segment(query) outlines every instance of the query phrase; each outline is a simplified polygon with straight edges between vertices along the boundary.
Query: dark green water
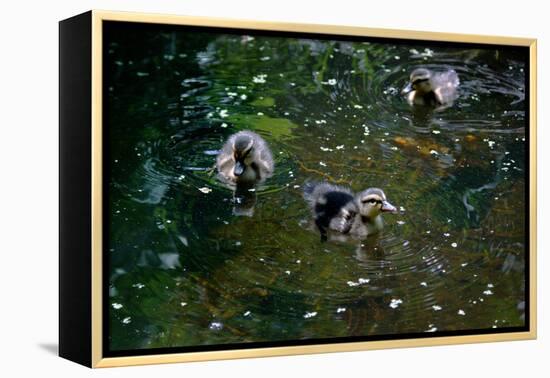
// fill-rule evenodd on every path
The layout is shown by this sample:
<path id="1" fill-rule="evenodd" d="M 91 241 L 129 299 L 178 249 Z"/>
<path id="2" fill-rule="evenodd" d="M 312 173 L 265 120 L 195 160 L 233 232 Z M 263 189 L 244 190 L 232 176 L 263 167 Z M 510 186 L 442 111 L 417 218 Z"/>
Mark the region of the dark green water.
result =
<path id="1" fill-rule="evenodd" d="M 233 343 L 519 327 L 525 325 L 525 133 L 524 62 L 521 54 L 508 50 L 451 48 L 439 46 L 309 40 L 138 29 L 114 27 L 106 34 L 107 116 L 110 167 L 107 259 L 109 263 L 109 348 L 113 350 Z M 319 233 L 310 226 L 310 214 L 301 194 L 305 180 L 326 180 L 360 190 L 373 186 L 381 187 L 401 213 L 385 216 L 385 229 L 377 238 L 320 243 Z M 271 146 L 276 162 L 275 175 L 258 188 L 253 218 L 233 216 L 233 193 L 218 181 L 213 170 L 217 151 L 230 134 L 246 128 L 260 133 Z M 460 97 L 453 107 L 440 112 L 413 110 L 399 93 L 413 67 L 426 66 L 435 70 L 455 69 L 461 78 Z"/>

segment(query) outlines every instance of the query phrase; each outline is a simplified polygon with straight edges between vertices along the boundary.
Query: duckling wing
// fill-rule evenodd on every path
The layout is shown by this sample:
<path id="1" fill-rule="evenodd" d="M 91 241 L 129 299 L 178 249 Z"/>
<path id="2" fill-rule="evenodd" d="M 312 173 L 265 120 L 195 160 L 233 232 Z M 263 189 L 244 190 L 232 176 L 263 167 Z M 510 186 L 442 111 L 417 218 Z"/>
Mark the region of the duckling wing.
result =
<path id="1" fill-rule="evenodd" d="M 261 147 L 260 150 L 260 162 L 267 174 L 270 175 L 273 173 L 274 169 L 274 162 L 271 150 L 265 141 L 262 141 Z"/>
<path id="2" fill-rule="evenodd" d="M 436 86 L 439 87 L 448 87 L 457 88 L 459 84 L 459 79 L 458 75 L 455 70 L 452 69 L 445 72 L 441 72 L 436 74 L 432 80 L 434 81 Z"/>

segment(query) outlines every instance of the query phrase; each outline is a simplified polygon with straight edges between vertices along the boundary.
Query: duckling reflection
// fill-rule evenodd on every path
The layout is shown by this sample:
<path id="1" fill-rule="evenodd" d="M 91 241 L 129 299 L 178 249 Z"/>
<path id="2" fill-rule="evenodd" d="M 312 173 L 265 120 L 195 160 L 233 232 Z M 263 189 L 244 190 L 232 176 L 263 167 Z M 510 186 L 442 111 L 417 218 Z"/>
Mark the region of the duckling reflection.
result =
<path id="1" fill-rule="evenodd" d="M 343 187 L 323 182 L 324 183 L 306 183 L 304 187 L 304 199 L 308 202 L 314 218 L 314 221 L 321 234 L 321 241 L 327 241 L 327 229 L 333 230 L 346 235 L 351 229 L 359 211 L 352 192 L 348 189 Z"/>
<path id="2" fill-rule="evenodd" d="M 382 239 L 380 233 L 376 233 L 369 237 L 360 241 L 356 246 L 354 256 L 357 261 L 359 265 L 363 266 L 368 267 L 372 261 L 383 261 L 385 254 L 385 249 L 381 243 Z M 383 263 L 379 264 L 383 266 Z"/>
<path id="3" fill-rule="evenodd" d="M 255 205 L 257 201 L 257 196 L 254 187 L 249 185 L 238 184 L 235 189 L 233 197 L 233 214 L 237 216 L 244 216 L 253 217 Z"/>
<path id="4" fill-rule="evenodd" d="M 231 184 L 236 184 L 251 185 L 261 182 L 272 175 L 274 168 L 274 163 L 271 151 L 266 141 L 257 134 L 251 131 L 245 130 L 231 135 L 225 143 L 218 155 L 216 164 L 220 177 Z"/>
<path id="5" fill-rule="evenodd" d="M 409 82 L 402 92 L 406 97 L 410 105 L 419 105 L 433 107 L 441 109 L 451 106 L 453 102 L 457 97 L 457 89 L 459 85 L 459 81 L 458 74 L 453 70 L 449 70 L 445 72 L 435 73 L 428 69 L 424 68 L 417 68 L 411 72 Z"/>

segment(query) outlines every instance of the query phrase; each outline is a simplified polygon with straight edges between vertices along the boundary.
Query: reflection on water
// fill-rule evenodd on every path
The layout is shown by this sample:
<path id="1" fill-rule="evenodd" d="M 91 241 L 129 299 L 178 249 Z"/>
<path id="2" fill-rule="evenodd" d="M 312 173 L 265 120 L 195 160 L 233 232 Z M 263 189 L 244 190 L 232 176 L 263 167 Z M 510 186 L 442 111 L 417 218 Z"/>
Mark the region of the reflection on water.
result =
<path id="1" fill-rule="evenodd" d="M 409 44 L 389 44 L 195 33 L 176 31 L 130 30 L 130 26 L 109 28 L 107 34 L 107 125 L 111 168 L 109 186 L 109 316 L 110 346 L 112 350 L 332 337 L 484 329 L 524 326 L 525 212 L 525 65 L 523 56 L 510 50 L 455 48 Z M 355 192 L 374 185 L 383 189 L 401 213 L 386 216 L 383 233 L 365 240 L 333 240 L 320 244 L 318 233 L 309 226 L 310 214 L 301 194 L 306 180 L 324 180 L 351 187 Z M 236 193 L 216 179 L 215 156 L 228 136 L 241 129 L 251 129 L 264 137 L 274 151 L 275 174 L 253 192 Z M 452 107 L 438 113 L 426 108 L 412 109 L 399 93 L 412 69 L 421 65 L 437 72 L 453 68 L 460 76 L 459 98 Z"/>

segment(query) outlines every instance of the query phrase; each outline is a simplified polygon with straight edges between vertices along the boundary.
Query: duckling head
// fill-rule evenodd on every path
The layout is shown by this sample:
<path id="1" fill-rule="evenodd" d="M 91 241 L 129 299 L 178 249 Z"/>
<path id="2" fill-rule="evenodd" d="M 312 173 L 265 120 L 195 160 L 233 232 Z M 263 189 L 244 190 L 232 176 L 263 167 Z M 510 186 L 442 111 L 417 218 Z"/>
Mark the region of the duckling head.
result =
<path id="1" fill-rule="evenodd" d="M 402 91 L 402 94 L 406 94 L 413 91 L 420 95 L 426 94 L 434 90 L 431 83 L 432 73 L 430 70 L 423 68 L 418 68 L 413 70 L 410 76 L 409 82 L 406 86 Z"/>
<path id="2" fill-rule="evenodd" d="M 236 137 L 233 143 L 233 158 L 235 162 L 233 173 L 237 178 L 243 175 L 247 166 L 249 162 L 252 158 L 252 154 L 254 145 L 254 139 L 250 136 L 246 134 L 241 134 Z"/>
<path id="3" fill-rule="evenodd" d="M 377 188 L 370 188 L 365 190 L 357 195 L 357 200 L 359 207 L 361 216 L 365 217 L 369 219 L 373 219 L 382 213 L 387 212 L 393 213 L 397 212 L 397 208 L 387 201 L 385 193 L 381 189 Z"/>

